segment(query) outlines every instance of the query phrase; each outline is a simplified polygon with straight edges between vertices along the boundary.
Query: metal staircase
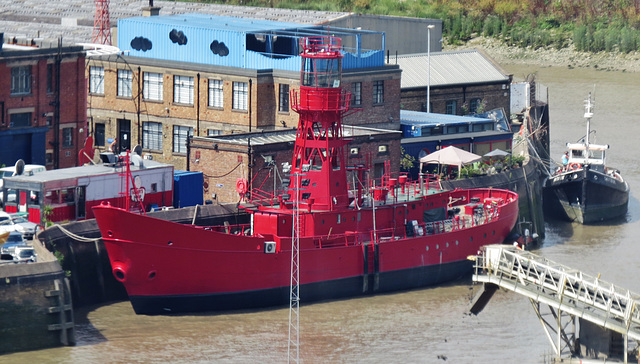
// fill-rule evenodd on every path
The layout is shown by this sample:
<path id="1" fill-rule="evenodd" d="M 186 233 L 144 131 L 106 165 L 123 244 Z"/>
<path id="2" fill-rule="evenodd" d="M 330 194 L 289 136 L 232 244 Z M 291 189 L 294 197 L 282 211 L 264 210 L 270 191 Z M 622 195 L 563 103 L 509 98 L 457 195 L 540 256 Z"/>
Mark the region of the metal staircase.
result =
<path id="1" fill-rule="evenodd" d="M 578 351 L 575 330 L 575 320 L 586 321 L 605 329 L 622 335 L 624 339 L 624 362 L 627 363 L 628 339 L 640 341 L 640 295 L 588 275 L 518 248 L 506 245 L 491 245 L 483 248 L 478 255 L 470 258 L 476 262 L 472 281 L 484 283 L 483 288 L 475 298 L 470 311 L 475 314 L 479 313 L 488 302 L 498 286 L 520 294 L 529 298 L 541 322 L 558 358 L 568 351 L 574 356 Z M 554 320 L 548 320 L 541 314 L 541 304 L 549 307 Z M 556 335 L 554 340 L 552 332 Z M 572 327 L 574 332 L 569 332 Z"/>

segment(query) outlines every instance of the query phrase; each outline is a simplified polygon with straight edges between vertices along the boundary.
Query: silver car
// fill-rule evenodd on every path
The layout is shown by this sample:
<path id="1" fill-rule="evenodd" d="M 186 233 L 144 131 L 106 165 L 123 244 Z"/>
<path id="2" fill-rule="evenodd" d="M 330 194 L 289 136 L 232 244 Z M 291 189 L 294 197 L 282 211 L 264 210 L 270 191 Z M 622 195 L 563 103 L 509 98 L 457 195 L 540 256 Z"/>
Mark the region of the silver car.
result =
<path id="1" fill-rule="evenodd" d="M 22 233 L 24 238 L 28 240 L 32 239 L 41 227 L 37 224 L 30 221 L 25 217 L 21 215 L 17 214 L 11 214 L 11 221 L 16 227 L 15 231 L 18 231 Z"/>

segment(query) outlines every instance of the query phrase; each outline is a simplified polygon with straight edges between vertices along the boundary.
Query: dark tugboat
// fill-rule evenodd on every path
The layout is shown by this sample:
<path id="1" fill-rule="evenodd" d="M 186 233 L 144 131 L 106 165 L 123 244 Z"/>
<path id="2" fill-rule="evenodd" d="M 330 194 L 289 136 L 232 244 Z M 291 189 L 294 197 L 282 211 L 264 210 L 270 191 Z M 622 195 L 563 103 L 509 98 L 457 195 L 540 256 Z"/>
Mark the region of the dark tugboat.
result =
<path id="1" fill-rule="evenodd" d="M 123 283 L 136 313 L 151 314 L 274 306 L 289 303 L 294 264 L 299 275 L 300 296 L 304 302 L 378 293 L 437 284 L 454 279 L 470 272 L 472 267 L 467 256 L 476 254 L 481 246 L 503 242 L 515 224 L 518 214 L 518 195 L 512 191 L 489 188 L 447 191 L 437 190 L 436 183 L 407 181 L 406 175 L 395 175 L 387 170 L 381 181 L 369 180 L 361 167 L 346 167 L 343 148 L 348 142 L 343 136 L 342 118 L 349 109 L 349 93 L 341 88 L 342 58 L 341 39 L 327 36 L 306 38 L 300 42 L 302 63 L 300 91 L 291 93 L 292 106 L 300 115 L 290 172 L 290 186 L 266 199 L 270 204 L 245 204 L 252 216 L 250 224 L 239 226 L 226 225 L 206 227 L 177 224 L 108 205 L 96 206 L 94 211 L 116 279 Z"/>
<path id="2" fill-rule="evenodd" d="M 580 143 L 567 143 L 566 163 L 544 182 L 544 209 L 546 214 L 560 219 L 577 222 L 583 224 L 589 224 L 620 217 L 626 214 L 628 206 L 629 186 L 618 170 L 605 166 L 605 153 L 609 146 L 605 145 L 591 144 L 589 140 L 590 134 L 590 121 L 593 116 L 593 105 L 590 94 L 585 103 L 585 116 L 587 127 L 587 134 Z"/>

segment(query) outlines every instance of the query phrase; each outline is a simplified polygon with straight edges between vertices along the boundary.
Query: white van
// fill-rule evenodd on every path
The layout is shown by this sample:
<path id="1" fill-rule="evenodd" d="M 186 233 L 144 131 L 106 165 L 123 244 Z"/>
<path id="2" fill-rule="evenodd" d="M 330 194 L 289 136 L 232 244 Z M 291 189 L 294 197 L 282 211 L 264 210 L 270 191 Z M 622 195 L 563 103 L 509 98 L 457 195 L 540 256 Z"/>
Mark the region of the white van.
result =
<path id="1" fill-rule="evenodd" d="M 0 168 L 0 205 L 4 200 L 3 192 L 1 190 L 3 186 L 3 179 L 6 177 L 10 177 L 14 176 L 16 169 L 15 165 L 8 167 Z M 30 164 L 25 164 L 23 175 L 30 176 L 36 173 L 42 172 L 46 171 L 46 167 L 42 165 Z"/>

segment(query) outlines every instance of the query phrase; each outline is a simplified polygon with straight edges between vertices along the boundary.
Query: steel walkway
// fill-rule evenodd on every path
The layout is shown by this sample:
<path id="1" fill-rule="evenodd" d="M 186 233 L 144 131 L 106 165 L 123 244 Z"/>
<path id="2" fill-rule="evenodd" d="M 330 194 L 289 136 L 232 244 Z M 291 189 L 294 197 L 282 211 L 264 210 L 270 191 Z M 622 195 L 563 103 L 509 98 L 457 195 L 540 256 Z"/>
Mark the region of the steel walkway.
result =
<path id="1" fill-rule="evenodd" d="M 529 298 L 559 359 L 568 349 L 572 355 L 576 354 L 575 320 L 580 318 L 603 328 L 621 334 L 624 339 L 624 361 L 627 362 L 628 338 L 640 342 L 640 296 L 634 293 L 578 271 L 512 246 L 504 245 L 491 245 L 483 248 L 479 255 L 469 258 L 476 261 L 473 282 L 482 282 L 484 287 L 475 298 L 470 311 L 476 315 L 482 310 L 498 287 L 518 293 Z M 545 320 L 540 309 L 541 303 L 548 306 L 554 319 L 553 321 Z M 554 340 L 551 331 L 556 334 Z M 572 327 L 574 332 L 569 332 Z"/>

